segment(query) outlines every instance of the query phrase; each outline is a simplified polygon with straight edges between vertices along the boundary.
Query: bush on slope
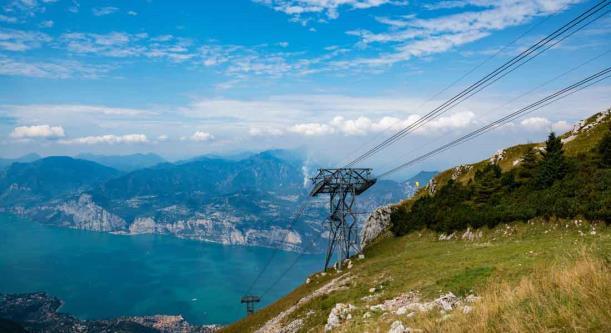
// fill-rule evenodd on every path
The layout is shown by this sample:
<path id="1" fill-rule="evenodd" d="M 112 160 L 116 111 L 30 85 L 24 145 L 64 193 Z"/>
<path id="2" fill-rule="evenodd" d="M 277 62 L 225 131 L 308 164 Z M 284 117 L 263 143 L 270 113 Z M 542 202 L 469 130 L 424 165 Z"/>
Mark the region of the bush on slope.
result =
<path id="1" fill-rule="evenodd" d="M 501 223 L 530 219 L 536 217 L 556 217 L 565 218 L 584 217 L 590 220 L 611 221 L 611 167 L 608 163 L 610 128 L 597 146 L 587 152 L 574 156 L 565 156 L 561 140 L 552 133 L 547 140 L 545 149 L 538 154 L 534 150 L 526 153 L 522 164 L 505 172 L 496 164 L 488 164 L 476 171 L 473 179 L 465 184 L 450 180 L 432 196 L 426 195 L 417 199 L 410 205 L 400 205 L 392 211 L 392 230 L 397 236 L 425 228 L 440 232 L 451 232 L 469 227 L 478 228 L 484 226 L 492 227 Z M 533 153 L 536 157 L 536 161 L 532 161 Z"/>

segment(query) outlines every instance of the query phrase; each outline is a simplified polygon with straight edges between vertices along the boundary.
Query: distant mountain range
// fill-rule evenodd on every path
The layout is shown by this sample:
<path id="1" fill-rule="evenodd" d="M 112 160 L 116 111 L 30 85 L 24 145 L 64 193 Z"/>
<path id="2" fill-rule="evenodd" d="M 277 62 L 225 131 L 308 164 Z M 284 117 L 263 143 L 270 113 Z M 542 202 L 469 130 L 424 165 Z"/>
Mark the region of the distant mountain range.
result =
<path id="1" fill-rule="evenodd" d="M 241 159 L 206 156 L 171 164 L 154 154 L 117 156 L 80 155 L 83 159 L 67 157 L 46 157 L 28 163 L 16 162 L 5 168 L 0 174 L 0 210 L 24 216 L 43 223 L 81 229 L 128 234 L 155 233 L 227 244 L 256 245 L 296 250 L 321 248 L 323 221 L 328 212 L 325 200 L 315 201 L 291 231 L 288 226 L 291 217 L 308 192 L 304 161 L 299 155 L 290 151 L 273 150 L 251 155 Z M 414 180 L 403 184 L 381 179 L 372 189 L 359 197 L 359 211 L 370 211 L 381 205 L 400 201 L 414 192 Z M 424 184 L 433 174 L 426 173 L 416 176 Z"/>
<path id="2" fill-rule="evenodd" d="M 131 171 L 143 168 L 151 167 L 162 163 L 166 163 L 167 161 L 158 155 L 151 153 L 144 154 L 138 153 L 139 154 L 123 155 L 107 155 L 85 154 L 79 154 L 74 158 L 88 160 L 123 171 Z"/>
<path id="3" fill-rule="evenodd" d="M 7 167 L 13 163 L 17 162 L 21 162 L 25 163 L 30 162 L 37 160 L 41 158 L 38 154 L 31 153 L 17 158 L 12 159 L 10 158 L 0 158 L 0 169 Z"/>

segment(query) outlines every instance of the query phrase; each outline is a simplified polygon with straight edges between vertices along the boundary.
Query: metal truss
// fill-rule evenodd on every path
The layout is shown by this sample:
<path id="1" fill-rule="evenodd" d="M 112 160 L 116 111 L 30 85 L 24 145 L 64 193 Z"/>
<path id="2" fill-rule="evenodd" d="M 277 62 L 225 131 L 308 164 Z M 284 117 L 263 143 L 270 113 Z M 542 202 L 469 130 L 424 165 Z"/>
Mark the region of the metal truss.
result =
<path id="1" fill-rule="evenodd" d="M 357 212 L 352 210 L 355 204 L 356 196 L 361 194 L 375 184 L 376 180 L 371 175 L 371 169 L 361 168 L 339 168 L 335 169 L 319 169 L 317 175 L 311 179 L 315 185 L 309 195 L 316 196 L 323 194 L 329 194 L 329 200 L 330 214 L 327 220 L 329 228 L 329 242 L 326 255 L 325 264 L 325 271 L 328 267 L 333 255 L 337 251 L 338 259 L 338 268 L 340 268 L 344 260 L 349 258 L 353 254 L 360 253 L 361 249 L 358 240 Z"/>

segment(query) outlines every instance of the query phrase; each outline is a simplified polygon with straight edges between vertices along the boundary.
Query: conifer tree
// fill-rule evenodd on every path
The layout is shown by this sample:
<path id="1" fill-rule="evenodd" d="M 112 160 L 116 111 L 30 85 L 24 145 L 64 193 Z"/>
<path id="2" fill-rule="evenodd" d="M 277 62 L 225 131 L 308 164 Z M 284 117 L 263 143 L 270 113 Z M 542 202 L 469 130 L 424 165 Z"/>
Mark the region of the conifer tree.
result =
<path id="1" fill-rule="evenodd" d="M 488 203 L 494 193 L 500 188 L 501 182 L 500 183 L 501 170 L 499 166 L 495 164 L 488 164 L 483 170 L 476 172 L 475 178 L 474 189 L 474 201 L 478 204 L 484 204 Z"/>
<path id="2" fill-rule="evenodd" d="M 524 156 L 520 165 L 521 169 L 519 175 L 524 178 L 531 178 L 534 174 L 535 170 L 538 165 L 537 154 L 536 150 L 532 147 L 527 150 Z"/>
<path id="3" fill-rule="evenodd" d="M 564 159 L 563 145 L 560 138 L 556 136 L 554 132 L 551 132 L 546 142 L 546 146 L 545 151 L 541 153 L 543 157 L 538 169 L 536 185 L 540 188 L 550 187 L 556 180 L 563 178 L 567 170 L 567 164 L 565 158 Z"/>
<path id="4" fill-rule="evenodd" d="M 601 141 L 598 147 L 598 151 L 601 155 L 601 166 L 605 168 L 611 168 L 611 124 L 609 128 L 609 129 Z"/>

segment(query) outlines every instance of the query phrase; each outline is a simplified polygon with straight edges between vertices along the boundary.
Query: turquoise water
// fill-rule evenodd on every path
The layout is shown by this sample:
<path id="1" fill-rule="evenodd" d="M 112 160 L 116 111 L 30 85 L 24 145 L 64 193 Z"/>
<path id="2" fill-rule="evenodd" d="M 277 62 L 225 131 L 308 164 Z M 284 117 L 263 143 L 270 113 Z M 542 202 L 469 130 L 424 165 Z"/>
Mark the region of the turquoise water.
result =
<path id="1" fill-rule="evenodd" d="M 229 323 L 244 316 L 244 306 L 238 302 L 242 294 L 272 253 L 272 249 L 221 245 L 154 235 L 124 236 L 52 227 L 6 215 L 0 214 L 0 292 L 5 293 L 44 291 L 65 301 L 61 310 L 83 319 L 101 319 L 122 316 L 164 314 L 181 314 L 189 321 L 196 324 Z M 321 256 L 303 256 L 289 273 L 263 300 L 262 305 L 268 304 L 302 283 L 308 274 L 320 270 L 322 263 Z M 271 267 L 254 290 L 255 294 L 262 292 L 293 262 L 297 254 L 279 251 L 275 257 Z"/>

